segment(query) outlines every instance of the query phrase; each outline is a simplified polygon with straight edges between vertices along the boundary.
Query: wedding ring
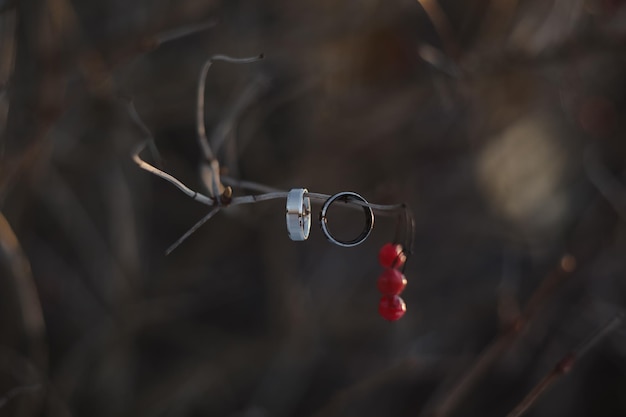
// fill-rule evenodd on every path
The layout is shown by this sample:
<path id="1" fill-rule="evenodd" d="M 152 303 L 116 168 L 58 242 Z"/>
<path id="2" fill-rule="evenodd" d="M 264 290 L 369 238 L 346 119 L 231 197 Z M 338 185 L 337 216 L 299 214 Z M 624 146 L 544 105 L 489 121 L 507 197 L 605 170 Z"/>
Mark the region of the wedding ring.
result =
<path id="1" fill-rule="evenodd" d="M 358 194 L 351 192 L 341 192 L 330 197 L 323 205 L 320 215 L 320 226 L 327 239 L 334 244 L 344 247 L 353 247 L 359 245 L 367 239 L 373 229 L 374 223 L 374 216 L 373 211 L 366 200 Z M 350 200 L 358 200 L 366 205 L 363 205 L 363 209 L 365 216 L 365 227 L 359 236 L 352 240 L 348 241 L 339 240 L 332 236 L 328 228 L 327 221 L 327 213 L 330 206 L 337 200 L 347 202 Z"/>
<path id="2" fill-rule="evenodd" d="M 289 238 L 294 241 L 303 241 L 309 238 L 311 222 L 311 211 L 310 198 L 305 196 L 308 192 L 308 190 L 304 188 L 290 190 L 287 196 L 286 211 L 286 221 Z"/>

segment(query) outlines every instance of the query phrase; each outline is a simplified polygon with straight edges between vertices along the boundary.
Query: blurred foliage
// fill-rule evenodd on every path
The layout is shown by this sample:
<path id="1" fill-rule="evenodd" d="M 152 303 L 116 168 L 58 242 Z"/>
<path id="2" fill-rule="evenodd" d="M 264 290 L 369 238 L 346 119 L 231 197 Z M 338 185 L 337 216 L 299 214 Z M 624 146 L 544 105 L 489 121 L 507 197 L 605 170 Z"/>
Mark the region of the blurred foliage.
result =
<path id="1" fill-rule="evenodd" d="M 564 357 L 620 313 L 625 302 L 626 130 L 626 3 L 618 0 L 508 0 L 222 1 L 23 0 L 0 2 L 0 395 L 0 416 L 331 416 L 506 415 Z M 315 227 L 308 242 L 294 243 L 286 236 L 283 201 L 225 209 L 167 258 L 163 251 L 208 210 L 167 183 L 137 168 L 129 155 L 145 135 L 128 114 L 126 99 L 131 98 L 160 150 L 166 170 L 201 191 L 198 168 L 201 157 L 195 134 L 195 98 L 199 70 L 210 55 L 253 56 L 263 52 L 265 60 L 245 66 L 216 63 L 207 79 L 206 116 L 209 132 L 224 118 L 245 89 L 257 82 L 260 92 L 238 121 L 220 158 L 231 176 L 285 189 L 303 187 L 315 192 L 356 191 L 375 203 L 409 203 L 416 220 L 415 252 L 407 263 L 406 316 L 393 324 L 377 316 L 377 250 L 394 236 L 394 219 L 377 218 L 374 232 L 366 243 L 350 250 L 332 246 Z M 626 416 L 626 336 L 620 327 L 594 345 L 534 403 L 528 416 Z"/>

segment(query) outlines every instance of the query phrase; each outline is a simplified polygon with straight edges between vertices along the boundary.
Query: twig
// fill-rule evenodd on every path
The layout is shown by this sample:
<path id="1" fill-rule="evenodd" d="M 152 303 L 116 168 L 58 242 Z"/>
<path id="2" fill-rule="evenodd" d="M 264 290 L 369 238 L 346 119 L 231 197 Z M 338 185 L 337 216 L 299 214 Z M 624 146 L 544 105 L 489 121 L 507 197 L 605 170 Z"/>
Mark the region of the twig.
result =
<path id="1" fill-rule="evenodd" d="M 416 0 L 422 7 L 431 21 L 441 40 L 444 48 L 449 57 L 456 61 L 459 54 L 459 50 L 456 44 L 450 23 L 443 10 L 437 1 L 438 0 Z"/>
<path id="2" fill-rule="evenodd" d="M 223 178 L 226 183 L 246 189 L 263 192 L 264 194 L 251 195 L 229 198 L 226 202 L 218 198 L 212 198 L 197 192 L 188 187 L 173 176 L 161 170 L 142 160 L 139 155 L 149 141 L 145 141 L 137 147 L 132 155 L 133 160 L 141 168 L 170 182 L 188 196 L 197 201 L 214 208 L 166 250 L 167 256 L 200 227 L 217 213 L 220 208 L 245 204 L 249 204 L 277 199 L 286 199 L 288 194 L 286 191 L 248 181 L 240 181 L 225 177 Z M 351 200 L 345 202 L 348 207 L 357 208 L 368 206 L 377 213 L 390 215 L 408 210 L 405 204 L 387 205 L 365 203 L 358 201 Z M 314 193 L 306 194 L 312 201 L 323 202 L 332 196 L 326 194 Z M 406 226 L 411 229 L 407 233 L 407 238 L 411 243 L 413 238 L 412 231 L 414 225 L 412 221 Z"/>
<path id="3" fill-rule="evenodd" d="M 134 162 L 141 168 L 151 173 L 164 179 L 174 185 L 189 197 L 206 205 L 213 205 L 214 203 L 213 199 L 190 189 L 180 181 L 174 177 L 142 160 L 139 155 L 141 151 L 145 148 L 147 141 L 145 141 L 138 145 L 132 155 Z"/>
<path id="4" fill-rule="evenodd" d="M 28 342 L 29 353 L 33 362 L 43 369 L 47 368 L 48 356 L 45 340 L 45 323 L 41 305 L 32 273 L 30 263 L 9 223 L 2 213 L 0 213 L 0 260 L 4 260 L 7 264 L 7 268 L 10 273 L 7 278 L 11 280 L 19 307 L 24 333 Z"/>
<path id="5" fill-rule="evenodd" d="M 594 334 L 585 341 L 576 349 L 566 354 L 547 375 L 544 376 L 526 396 L 506 417 L 520 417 L 538 400 L 540 396 L 546 392 L 549 387 L 561 377 L 570 372 L 573 367 L 578 361 L 585 354 L 611 332 L 617 328 L 621 323 L 623 318 L 623 314 L 618 314 Z"/>
<path id="6" fill-rule="evenodd" d="M 78 260 L 82 262 L 87 270 L 88 279 L 84 280 L 85 285 L 91 290 L 95 298 L 107 312 L 113 314 L 123 297 L 130 295 L 133 291 L 133 286 L 128 275 L 121 267 L 101 233 L 96 226 L 89 212 L 85 210 L 78 197 L 54 167 L 49 167 L 46 177 L 45 185 L 41 187 L 40 197 L 46 207 L 60 226 L 67 234 L 67 238 L 73 245 Z M 83 242 L 89 242 L 88 246 Z"/>
<path id="7" fill-rule="evenodd" d="M 165 254 L 168 255 L 174 250 L 182 243 L 192 234 L 207 221 L 220 211 L 220 207 L 215 207 L 206 215 L 193 226 L 182 236 L 175 242 L 171 246 L 167 248 Z"/>
<path id="8" fill-rule="evenodd" d="M 210 29 L 217 25 L 217 21 L 213 19 L 202 23 L 194 24 L 187 25 L 183 27 L 174 29 L 160 33 L 155 36 L 155 40 L 158 45 L 175 40 L 203 31 Z"/>
<path id="9" fill-rule="evenodd" d="M 220 122 L 213 131 L 210 141 L 211 147 L 214 152 L 218 153 L 227 136 L 234 128 L 236 122 L 246 108 L 255 100 L 268 84 L 266 78 L 262 77 L 257 77 L 245 88 L 226 115 Z"/>
<path id="10" fill-rule="evenodd" d="M 526 304 L 522 313 L 514 323 L 505 330 L 481 352 L 478 358 L 473 364 L 460 378 L 452 388 L 439 398 L 444 398 L 443 402 L 426 414 L 440 417 L 449 415 L 457 406 L 475 383 L 504 353 L 511 346 L 518 336 L 528 325 L 545 302 L 565 277 L 575 269 L 576 263 L 574 257 L 570 255 L 565 255 L 560 260 L 558 267 L 544 279 Z"/>
<path id="11" fill-rule="evenodd" d="M 436 47 L 426 43 L 422 43 L 418 46 L 417 51 L 418 55 L 426 62 L 451 77 L 455 78 L 459 78 L 462 73 L 458 65 L 449 57 Z"/>
<path id="12" fill-rule="evenodd" d="M 163 165 L 163 160 L 154 142 L 154 139 L 150 131 L 141 118 L 138 113 L 134 104 L 134 100 L 133 102 L 132 99 L 127 102 L 128 109 L 132 120 L 139 127 L 147 141 L 148 146 L 153 158 L 156 160 L 157 166 L 162 167 Z"/>
<path id="13" fill-rule="evenodd" d="M 264 193 L 281 192 L 282 190 L 276 188 L 253 182 L 249 181 L 240 180 L 232 178 L 226 176 L 222 176 L 221 178 L 224 184 L 231 186 L 249 190 Z"/>
<path id="14" fill-rule="evenodd" d="M 143 141 L 135 150 L 132 155 L 134 162 L 143 169 L 151 173 L 164 179 L 174 185 L 191 198 L 197 201 L 210 206 L 218 205 L 216 199 L 207 196 L 193 190 L 171 175 L 155 167 L 141 159 L 139 154 L 145 147 L 147 142 Z M 257 190 L 271 191 L 264 194 L 235 197 L 225 205 L 232 206 L 254 203 L 276 199 L 286 199 L 288 192 L 280 190 L 260 184 L 247 181 L 237 181 L 229 178 L 227 182 L 234 184 L 241 184 L 245 188 Z M 403 204 L 388 205 L 365 203 L 354 200 L 350 200 L 345 202 L 348 206 L 362 207 L 366 206 L 379 213 L 394 213 L 403 210 L 407 207 Z M 315 193 L 310 192 L 306 195 L 314 201 L 321 202 L 328 200 L 331 196 L 327 194 Z"/>
<path id="15" fill-rule="evenodd" d="M 205 167 L 205 172 L 209 175 L 207 187 L 211 196 L 215 198 L 218 203 L 220 202 L 219 198 L 224 190 L 220 180 L 219 163 L 215 155 L 219 149 L 213 150 L 209 141 L 206 135 L 204 98 L 206 91 L 206 79 L 208 72 L 214 61 L 221 61 L 239 64 L 243 64 L 255 62 L 263 58 L 262 54 L 257 56 L 248 58 L 234 58 L 224 55 L 215 55 L 209 58 L 204 64 L 199 76 L 197 92 L 197 102 L 196 125 L 199 144 L 208 163 Z"/>
<path id="16" fill-rule="evenodd" d="M 255 62 L 263 58 L 263 55 L 247 58 L 234 58 L 224 55 L 213 55 L 204 64 L 199 76 L 197 94 L 197 102 L 196 125 L 199 143 L 205 158 L 208 161 L 214 160 L 215 156 L 207 137 L 206 132 L 204 116 L 205 108 L 205 100 L 204 100 L 206 85 L 206 79 L 208 72 L 214 61 L 221 61 L 242 64 Z"/>
<path id="17" fill-rule="evenodd" d="M 140 154 L 145 147 L 147 143 L 155 143 L 149 130 L 142 121 L 131 101 L 129 107 L 131 118 L 141 129 L 147 140 L 138 145 L 132 155 L 134 162 L 141 168 L 170 182 L 190 198 L 214 208 L 166 250 L 168 255 L 200 227 L 217 213 L 221 207 L 232 206 L 247 204 L 276 199 L 287 199 L 288 192 L 252 182 L 224 178 L 226 183 L 235 184 L 239 187 L 265 193 L 258 195 L 232 197 L 232 189 L 225 189 L 220 176 L 220 166 L 216 155 L 228 134 L 233 128 L 236 119 L 258 93 L 260 87 L 258 81 L 247 88 L 232 108 L 225 120 L 220 123 L 214 131 L 211 142 L 207 139 L 204 115 L 205 110 L 204 103 L 207 73 L 214 61 L 223 61 L 231 63 L 251 63 L 263 58 L 262 54 L 256 57 L 246 58 L 234 58 L 223 55 L 214 55 L 205 62 L 199 76 L 197 92 L 197 102 L 196 125 L 199 144 L 206 161 L 201 167 L 201 174 L 210 196 L 205 195 L 193 190 L 171 175 L 157 168 L 141 159 Z M 412 243 L 414 222 L 405 204 L 389 205 L 369 204 L 356 201 L 345 201 L 349 206 L 356 207 L 366 206 L 380 213 L 392 213 L 403 212 L 407 219 L 407 224 L 411 229 L 405 237 L 410 237 Z M 324 194 L 312 193 L 306 194 L 312 201 L 325 201 L 331 196 Z"/>

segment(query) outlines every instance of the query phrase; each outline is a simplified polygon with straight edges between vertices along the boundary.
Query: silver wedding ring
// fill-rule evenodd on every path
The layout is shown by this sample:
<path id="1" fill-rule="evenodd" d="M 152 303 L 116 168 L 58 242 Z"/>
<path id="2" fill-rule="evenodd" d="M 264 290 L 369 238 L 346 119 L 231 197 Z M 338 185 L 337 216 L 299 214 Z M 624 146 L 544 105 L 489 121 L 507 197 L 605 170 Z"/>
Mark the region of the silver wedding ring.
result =
<path id="1" fill-rule="evenodd" d="M 305 196 L 308 192 L 308 190 L 304 188 L 290 190 L 287 196 L 286 211 L 286 221 L 289 238 L 294 241 L 303 241 L 309 238 L 311 222 L 311 211 L 310 198 Z"/>
<path id="2" fill-rule="evenodd" d="M 334 244 L 344 247 L 353 247 L 359 245 L 367 239 L 373 229 L 374 223 L 374 216 L 373 211 L 366 200 L 361 196 L 353 192 L 341 192 L 330 197 L 323 205 L 320 215 L 320 226 L 327 239 Z M 361 234 L 353 240 L 347 241 L 339 240 L 332 236 L 328 228 L 327 221 L 327 213 L 330 206 L 337 200 L 347 202 L 350 200 L 357 200 L 364 203 L 363 208 L 365 216 L 365 226 Z"/>

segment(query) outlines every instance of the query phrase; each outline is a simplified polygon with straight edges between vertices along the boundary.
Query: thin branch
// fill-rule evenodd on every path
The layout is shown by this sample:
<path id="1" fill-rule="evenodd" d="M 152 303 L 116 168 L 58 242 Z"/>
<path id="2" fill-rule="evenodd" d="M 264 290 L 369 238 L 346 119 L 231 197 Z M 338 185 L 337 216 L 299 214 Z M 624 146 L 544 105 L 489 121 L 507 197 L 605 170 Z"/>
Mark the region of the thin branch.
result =
<path id="1" fill-rule="evenodd" d="M 168 255 L 173 251 L 181 244 L 192 234 L 206 222 L 219 212 L 220 207 L 215 207 L 206 215 L 193 226 L 182 236 L 175 242 L 171 246 L 167 248 L 165 254 Z"/>
<path id="2" fill-rule="evenodd" d="M 264 77 L 259 76 L 250 83 L 239 96 L 226 115 L 220 122 L 214 130 L 211 136 L 210 145 L 214 153 L 218 153 L 226 138 L 233 130 L 237 121 L 246 108 L 248 108 L 265 89 L 268 84 L 268 80 Z"/>
<path id="3" fill-rule="evenodd" d="M 610 333 L 616 329 L 621 323 L 624 315 L 620 313 L 614 317 L 606 324 L 584 342 L 575 350 L 566 354 L 547 375 L 544 376 L 526 396 L 506 417 L 519 417 L 523 415 L 559 378 L 570 372 L 573 367 L 580 359 L 585 354 L 593 347 L 595 346 Z"/>
<path id="4" fill-rule="evenodd" d="M 282 190 L 272 187 L 250 181 L 240 180 L 225 176 L 222 176 L 221 178 L 224 184 L 234 187 L 245 189 L 258 192 L 265 193 L 281 192 Z"/>
<path id="5" fill-rule="evenodd" d="M 287 192 L 282 190 L 248 181 L 241 181 L 228 178 L 224 178 L 225 183 L 264 193 L 259 195 L 253 195 L 231 198 L 229 193 L 227 197 L 223 192 L 224 188 L 220 174 L 220 166 L 215 154 L 222 145 L 227 135 L 233 128 L 234 122 L 243 110 L 250 104 L 261 88 L 260 81 L 255 82 L 246 89 L 230 111 L 228 117 L 218 125 L 213 134 L 211 143 L 207 138 L 204 116 L 205 109 L 204 100 L 207 73 L 214 61 L 223 61 L 233 63 L 250 63 L 262 59 L 263 55 L 250 58 L 234 58 L 223 55 L 214 55 L 206 61 L 201 71 L 198 82 L 196 124 L 199 144 L 207 162 L 202 165 L 202 176 L 211 196 L 211 198 L 195 191 L 188 187 L 175 177 L 157 168 L 141 159 L 140 154 L 148 142 L 154 146 L 154 141 L 151 133 L 139 116 L 132 102 L 128 103 L 131 118 L 139 127 L 148 139 L 139 145 L 132 154 L 133 161 L 141 168 L 168 181 L 188 196 L 197 201 L 215 208 L 199 221 L 180 238 L 165 251 L 168 255 L 201 226 L 218 212 L 222 205 L 229 206 L 253 203 L 275 199 L 287 199 Z M 408 217 L 406 204 L 392 205 L 369 204 L 356 201 L 345 201 L 349 206 L 357 208 L 367 206 L 380 213 L 395 213 L 402 211 Z M 308 193 L 308 197 L 315 201 L 325 201 L 331 196 L 324 194 Z M 406 233 L 412 238 L 413 229 Z M 413 220 L 410 227 L 413 228 Z"/>
<path id="6" fill-rule="evenodd" d="M 615 330 L 621 325 L 624 317 L 624 313 L 618 313 L 607 323 L 597 331 L 579 345 L 574 352 L 576 357 L 579 358 L 586 354 L 589 350 L 595 346 L 609 334 Z"/>
<path id="7" fill-rule="evenodd" d="M 164 179 L 174 185 L 191 198 L 197 201 L 210 206 L 218 205 L 214 199 L 193 190 L 171 175 L 159 169 L 144 161 L 140 158 L 139 153 L 147 146 L 144 140 L 135 150 L 132 154 L 133 161 L 141 168 L 151 173 Z M 244 184 L 246 188 L 250 189 L 272 191 L 263 194 L 235 197 L 226 205 L 230 206 L 254 203 L 276 199 L 286 199 L 288 192 L 247 181 L 238 181 L 229 179 L 230 184 Z M 386 205 L 367 203 L 351 200 L 345 202 L 348 206 L 361 207 L 369 207 L 380 214 L 389 213 L 394 213 L 405 209 L 405 204 Z M 330 198 L 330 195 L 317 193 L 308 193 L 307 195 L 311 200 L 319 202 L 324 202 Z"/>
<path id="8" fill-rule="evenodd" d="M 238 64 L 243 64 L 255 62 L 263 58 L 263 54 L 254 57 L 244 58 L 235 58 L 224 55 L 215 55 L 210 57 L 204 64 L 199 76 L 197 94 L 197 102 L 196 125 L 199 143 L 206 159 L 206 160 L 210 161 L 215 159 L 214 153 L 210 146 L 208 139 L 206 135 L 206 130 L 204 117 L 205 107 L 205 99 L 206 79 L 208 72 L 214 61 L 221 61 Z"/>
<path id="9" fill-rule="evenodd" d="M 444 48 L 448 56 L 455 61 L 458 57 L 459 53 L 459 49 L 457 46 L 451 25 L 445 13 L 437 1 L 438 0 L 416 0 L 422 7 L 431 21 L 442 42 Z"/>
<path id="10" fill-rule="evenodd" d="M 139 115 L 133 102 L 131 98 L 127 103 L 128 108 L 131 119 L 140 129 L 147 140 L 147 144 L 151 153 L 152 153 L 152 157 L 156 160 L 157 165 L 161 167 L 163 166 L 163 160 L 154 141 L 152 134 Z"/>
<path id="11" fill-rule="evenodd" d="M 558 286 L 576 267 L 575 257 L 566 255 L 561 258 L 556 269 L 545 278 L 530 298 L 518 319 L 491 342 L 480 354 L 478 358 L 472 365 L 445 394 L 437 397 L 444 399 L 432 409 L 425 410 L 424 414 L 441 417 L 449 415 L 465 397 L 475 384 L 485 373 L 507 350 L 513 344 L 553 293 Z"/>
<path id="12" fill-rule="evenodd" d="M 188 25 L 160 33 L 155 36 L 155 40 L 158 45 L 175 40 L 203 31 L 210 29 L 217 25 L 217 21 L 213 19 L 201 23 Z"/>
<path id="13" fill-rule="evenodd" d="M 199 144 L 204 154 L 205 159 L 209 162 L 210 181 L 209 192 L 219 203 L 219 199 L 221 187 L 219 164 L 215 155 L 217 151 L 213 151 L 206 135 L 205 116 L 205 101 L 206 79 L 208 72 L 214 61 L 221 61 L 239 64 L 243 64 L 255 62 L 263 58 L 262 54 L 255 57 L 245 58 L 235 58 L 224 55 L 215 55 L 209 58 L 204 64 L 199 76 L 197 92 L 197 103 L 196 124 Z"/>
<path id="14" fill-rule="evenodd" d="M 32 272 L 30 263 L 17 237 L 5 216 L 0 211 L 0 262 L 6 262 L 8 276 L 4 278 L 12 285 L 15 297 L 20 309 L 21 322 L 27 342 L 27 346 L 32 361 L 36 363 L 39 367 L 46 368 L 48 364 L 48 353 L 45 340 L 46 328 L 44 317 L 35 281 Z"/>
<path id="15" fill-rule="evenodd" d="M 134 161 L 141 168 L 169 182 L 178 188 L 188 196 L 197 201 L 210 206 L 214 208 L 165 251 L 167 256 L 207 221 L 215 215 L 223 207 L 249 204 L 277 199 L 287 199 L 288 192 L 252 182 L 236 180 L 230 178 L 224 177 L 225 183 L 247 189 L 264 192 L 264 194 L 251 195 L 231 198 L 229 202 L 223 206 L 221 202 L 199 193 L 191 189 L 174 177 L 142 160 L 139 155 L 141 151 L 145 148 L 147 141 L 145 141 L 136 148 L 132 155 Z M 405 212 L 408 210 L 405 204 L 390 205 L 368 204 L 358 201 L 346 201 L 347 206 L 360 209 L 361 207 L 368 206 L 373 210 L 381 214 L 393 214 L 399 211 Z M 313 201 L 323 202 L 332 196 L 326 194 L 312 193 L 306 195 Z M 411 229 L 407 233 L 412 242 L 412 233 L 413 223 L 410 224 Z"/>
<path id="16" fill-rule="evenodd" d="M 215 202 L 209 197 L 192 190 L 174 177 L 142 160 L 139 155 L 141 151 L 145 148 L 147 142 L 145 141 L 138 145 L 132 155 L 133 161 L 141 168 L 149 172 L 166 180 L 178 188 L 184 193 L 191 198 L 204 204 L 212 206 Z"/>

